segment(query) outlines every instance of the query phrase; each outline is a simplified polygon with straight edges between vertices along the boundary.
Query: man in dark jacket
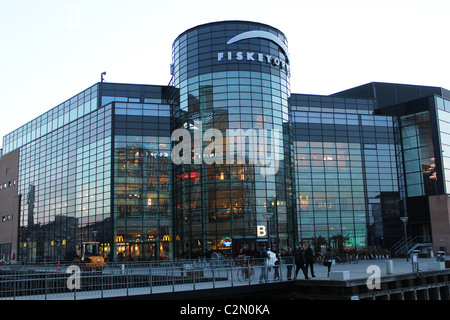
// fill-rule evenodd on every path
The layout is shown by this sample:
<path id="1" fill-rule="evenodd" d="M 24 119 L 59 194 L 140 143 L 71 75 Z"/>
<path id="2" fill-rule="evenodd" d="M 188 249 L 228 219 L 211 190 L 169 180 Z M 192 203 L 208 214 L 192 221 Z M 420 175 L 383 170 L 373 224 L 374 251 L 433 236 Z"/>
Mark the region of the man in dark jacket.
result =
<path id="1" fill-rule="evenodd" d="M 305 257 L 306 265 L 305 267 L 306 271 L 306 275 L 308 274 L 308 270 L 309 266 L 311 270 L 311 277 L 315 277 L 314 272 L 313 264 L 314 264 L 313 258 L 314 256 L 313 251 L 311 247 L 311 245 L 310 243 L 305 251 Z"/>
<path id="2" fill-rule="evenodd" d="M 286 265 L 287 265 L 287 276 L 288 280 L 292 280 L 291 276 L 292 272 L 292 268 L 294 263 L 294 256 L 291 248 L 289 247 L 282 255 Z"/>
<path id="3" fill-rule="evenodd" d="M 294 255 L 296 267 L 295 276 L 295 280 L 297 277 L 298 273 L 300 269 L 302 270 L 306 280 L 307 279 L 308 279 L 307 273 L 305 271 L 305 260 L 304 251 L 303 247 L 300 246 L 296 251 Z"/>
<path id="4" fill-rule="evenodd" d="M 266 282 L 267 278 L 266 262 L 269 257 L 269 256 L 265 248 L 265 244 L 263 243 L 262 243 L 256 254 L 256 260 L 255 262 L 261 266 L 260 283 Z"/>

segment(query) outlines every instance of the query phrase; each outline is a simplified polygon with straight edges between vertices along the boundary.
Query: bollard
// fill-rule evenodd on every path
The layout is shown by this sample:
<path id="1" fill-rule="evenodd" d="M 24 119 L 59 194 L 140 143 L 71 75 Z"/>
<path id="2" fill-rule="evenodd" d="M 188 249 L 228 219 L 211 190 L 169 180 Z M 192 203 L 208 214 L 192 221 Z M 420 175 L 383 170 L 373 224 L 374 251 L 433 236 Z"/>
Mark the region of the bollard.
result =
<path id="1" fill-rule="evenodd" d="M 388 274 L 389 275 L 394 273 L 394 271 L 393 260 L 387 260 L 385 261 L 386 265 L 386 274 Z"/>

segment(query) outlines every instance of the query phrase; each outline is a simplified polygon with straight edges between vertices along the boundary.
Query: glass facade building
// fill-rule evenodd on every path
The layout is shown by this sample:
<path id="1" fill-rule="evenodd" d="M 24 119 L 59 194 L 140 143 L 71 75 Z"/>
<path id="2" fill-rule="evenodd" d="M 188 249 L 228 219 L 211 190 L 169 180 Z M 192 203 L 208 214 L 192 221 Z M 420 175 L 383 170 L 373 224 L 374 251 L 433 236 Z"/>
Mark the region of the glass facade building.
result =
<path id="1" fill-rule="evenodd" d="M 113 158 L 114 166 L 113 176 L 114 180 L 113 207 L 114 215 L 113 240 L 117 259 L 138 260 L 145 260 L 166 259 L 172 257 L 172 221 L 171 184 L 172 173 L 170 159 L 170 105 L 164 104 L 161 98 L 163 88 L 157 87 L 141 87 L 141 102 L 114 102 L 114 154 Z"/>
<path id="2" fill-rule="evenodd" d="M 435 225 L 444 225 L 436 210 L 441 210 L 450 187 L 450 92 L 442 88 L 382 83 L 371 83 L 327 96 L 291 93 L 288 45 L 285 35 L 279 29 L 260 23 L 241 21 L 224 21 L 197 26 L 182 33 L 173 42 L 171 71 L 172 79 L 168 85 L 143 85 L 99 82 L 3 137 L 2 162 L 6 178 L 9 172 L 18 172 L 12 186 L 0 181 L 0 200 L 12 195 L 10 187 L 17 188 L 9 220 L 18 222 L 14 243 L 0 243 L 1 252 L 15 250 L 15 260 L 32 262 L 62 260 L 73 260 L 82 242 L 99 241 L 102 255 L 109 261 L 134 260 L 161 260 L 182 257 L 208 256 L 212 251 L 234 256 L 243 250 L 251 253 L 262 241 L 279 251 L 315 241 L 319 236 L 325 238 L 330 246 L 336 247 L 339 236 L 345 238 L 344 248 L 384 247 L 388 249 L 403 237 L 403 225 L 399 217 L 408 216 L 408 234 L 440 246 L 450 244 L 450 228 L 436 231 Z M 18 168 L 9 167 L 9 159 L 18 157 Z"/>
<path id="3" fill-rule="evenodd" d="M 211 163 L 195 150 L 195 141 L 191 141 L 188 160 L 174 167 L 174 217 L 177 252 L 190 256 L 215 251 L 237 253 L 244 247 L 256 251 L 257 241 L 268 239 L 258 235 L 258 228 L 264 227 L 273 246 L 292 247 L 296 240 L 294 229 L 294 188 L 291 166 L 293 162 L 292 137 L 289 102 L 290 95 L 288 54 L 286 37 L 277 29 L 263 24 L 231 21 L 198 26 L 185 32 L 176 39 L 173 45 L 173 85 L 177 93 L 172 116 L 173 129 L 187 128 L 194 140 L 196 136 L 205 136 L 210 129 L 218 130 L 223 142 L 215 151 L 216 160 Z M 263 132 L 267 134 L 266 140 L 277 141 L 263 152 L 254 146 L 265 145 Z M 233 146 L 237 149 L 240 142 L 246 152 L 227 157 Z M 211 141 L 205 138 L 198 142 L 203 151 Z M 256 159 L 252 158 L 252 149 L 257 153 Z M 274 171 L 269 172 L 268 164 Z"/>
<path id="4" fill-rule="evenodd" d="M 98 83 L 24 126 L 5 136 L 3 154 L 8 153 L 12 149 L 20 148 L 18 184 L 22 200 L 19 215 L 20 223 L 18 244 L 18 259 L 24 261 L 72 260 L 76 255 L 81 242 L 96 241 L 100 243 L 102 254 L 109 259 L 152 259 L 167 258 L 171 249 L 170 241 L 172 233 L 170 185 L 171 167 L 169 163 L 170 147 L 170 106 L 163 103 L 162 97 L 166 87 L 102 83 Z"/>
<path id="5" fill-rule="evenodd" d="M 321 236 L 327 239 L 333 239 L 340 235 L 347 238 L 346 244 L 347 248 L 359 248 L 369 246 L 384 246 L 386 241 L 398 238 L 397 229 L 399 218 L 399 189 L 397 175 L 394 136 L 394 125 L 392 117 L 372 115 L 375 101 L 370 99 L 361 99 L 321 96 L 293 95 L 292 100 L 294 131 L 297 208 L 299 224 L 299 233 L 302 240 L 311 241 L 316 237 Z"/>

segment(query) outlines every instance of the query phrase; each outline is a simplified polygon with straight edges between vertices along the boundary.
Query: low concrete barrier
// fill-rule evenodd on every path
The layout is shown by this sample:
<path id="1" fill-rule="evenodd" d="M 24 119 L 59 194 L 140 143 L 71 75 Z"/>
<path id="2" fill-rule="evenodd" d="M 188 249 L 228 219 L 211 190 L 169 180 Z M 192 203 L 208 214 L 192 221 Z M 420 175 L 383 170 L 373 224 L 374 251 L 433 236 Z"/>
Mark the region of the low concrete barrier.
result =
<path id="1" fill-rule="evenodd" d="M 445 268 L 445 262 L 429 262 L 428 265 L 428 270 L 444 270 Z"/>
<path id="2" fill-rule="evenodd" d="M 329 280 L 349 280 L 350 278 L 350 272 L 348 271 L 331 271 L 329 275 Z"/>

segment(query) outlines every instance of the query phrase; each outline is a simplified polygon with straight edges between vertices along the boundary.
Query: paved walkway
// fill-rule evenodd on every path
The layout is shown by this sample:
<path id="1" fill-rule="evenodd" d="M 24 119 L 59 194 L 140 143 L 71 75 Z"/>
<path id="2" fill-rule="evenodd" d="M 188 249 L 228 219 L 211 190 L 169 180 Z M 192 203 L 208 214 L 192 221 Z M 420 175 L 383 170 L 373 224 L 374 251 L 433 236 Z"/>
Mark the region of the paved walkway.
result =
<path id="1" fill-rule="evenodd" d="M 350 279 L 367 279 L 374 271 L 368 270 L 369 266 L 374 265 L 378 266 L 380 269 L 382 277 L 387 275 L 386 260 L 393 260 L 393 273 L 389 275 L 397 275 L 411 273 L 413 272 L 411 258 L 407 263 L 406 258 L 395 258 L 391 259 L 379 259 L 361 260 L 356 264 L 343 263 L 341 264 L 336 264 L 331 267 L 331 271 L 350 271 Z M 320 264 L 314 264 L 315 278 L 311 278 L 311 273 L 309 272 L 308 276 L 313 280 L 315 279 L 320 280 L 328 280 L 327 273 L 327 267 Z M 428 262 L 436 262 L 436 258 L 419 258 L 419 271 L 429 271 Z M 302 272 L 300 271 L 297 276 L 297 280 L 304 280 L 305 278 Z"/>

